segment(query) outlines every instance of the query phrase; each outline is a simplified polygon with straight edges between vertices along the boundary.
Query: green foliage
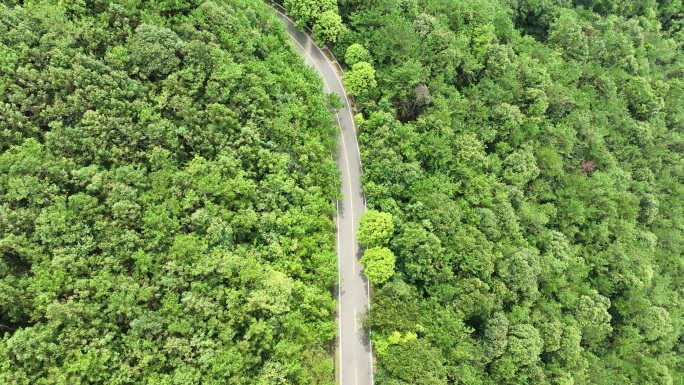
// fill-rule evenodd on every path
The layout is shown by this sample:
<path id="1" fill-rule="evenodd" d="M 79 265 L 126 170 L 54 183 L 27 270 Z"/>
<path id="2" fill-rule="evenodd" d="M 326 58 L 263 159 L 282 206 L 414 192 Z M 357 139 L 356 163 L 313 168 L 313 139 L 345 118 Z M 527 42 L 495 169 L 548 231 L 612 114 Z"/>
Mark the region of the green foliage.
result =
<path id="1" fill-rule="evenodd" d="M 318 17 L 312 29 L 314 35 L 314 39 L 320 44 L 327 42 L 335 43 L 340 35 L 345 31 L 345 27 L 339 14 L 332 8 L 321 13 Z"/>
<path id="2" fill-rule="evenodd" d="M 443 365 L 443 359 L 438 350 L 432 348 L 428 342 L 422 339 L 412 339 L 405 343 L 392 345 L 388 348 L 387 357 L 384 361 L 383 369 L 377 376 L 379 382 L 387 381 L 387 378 L 394 378 L 400 380 L 399 384 L 432 385 L 444 384 L 446 380 L 446 371 Z"/>
<path id="3" fill-rule="evenodd" d="M 511 184 L 519 187 L 523 187 L 532 180 L 536 179 L 539 174 L 539 170 L 536 164 L 536 159 L 530 148 L 524 148 L 519 151 L 513 152 L 505 158 L 502 165 L 503 169 L 502 176 L 505 181 Z"/>
<path id="4" fill-rule="evenodd" d="M 363 182 L 369 208 L 391 214 L 395 229 L 387 246 L 396 256 L 396 274 L 373 292 L 367 323 L 378 353 L 377 384 L 417 383 L 424 368 L 412 366 L 401 340 L 406 333 L 416 333 L 418 343 L 440 352 L 445 375 L 436 367 L 424 376 L 438 383 L 471 384 L 674 384 L 684 381 L 684 362 L 681 352 L 684 311 L 682 296 L 683 212 L 684 88 L 681 83 L 684 36 L 680 1 L 465 1 L 429 0 L 413 1 L 340 2 L 340 13 L 349 30 L 334 48 L 348 63 L 347 87 L 356 97 L 358 132 L 364 169 Z M 377 88 L 355 79 L 357 66 L 371 59 Z"/>
<path id="5" fill-rule="evenodd" d="M 598 344 L 611 332 L 612 328 L 610 325 L 611 315 L 607 312 L 610 305 L 610 300 L 597 293 L 592 297 L 583 295 L 579 300 L 576 306 L 575 315 L 577 320 L 583 331 L 583 338 L 587 343 L 594 344 Z"/>
<path id="6" fill-rule="evenodd" d="M 283 4 L 290 14 L 295 20 L 297 27 L 301 29 L 308 25 L 311 26 L 315 38 L 319 44 L 330 42 L 335 43 L 340 35 L 345 31 L 345 27 L 338 12 L 336 0 L 285 0 Z"/>
<path id="7" fill-rule="evenodd" d="M 484 342 L 485 356 L 491 360 L 501 356 L 505 351 L 508 344 L 508 332 L 510 324 L 504 313 L 496 313 L 493 317 L 488 320 L 484 332 L 483 340 Z"/>
<path id="8" fill-rule="evenodd" d="M 390 334 L 396 331 L 402 332 L 417 331 L 419 322 L 420 311 L 418 298 L 413 288 L 401 280 L 391 280 L 375 291 L 374 300 L 375 307 L 381 311 L 369 313 L 365 325 L 367 327 L 376 330 L 388 330 Z"/>
<path id="9" fill-rule="evenodd" d="M 548 41 L 549 45 L 560 50 L 565 58 L 577 60 L 584 60 L 588 54 L 588 38 L 584 32 L 582 24 L 578 16 L 573 10 L 567 9 L 561 9 L 557 18 L 550 24 Z"/>
<path id="10" fill-rule="evenodd" d="M 139 72 L 147 77 L 158 76 L 165 76 L 175 71 L 180 63 L 180 59 L 177 57 L 176 52 L 181 50 L 184 44 L 172 30 L 164 27 L 158 27 L 145 24 L 141 24 L 136 28 L 135 33 L 131 39 L 130 44 L 130 59 L 133 64 L 138 67 Z"/>
<path id="11" fill-rule="evenodd" d="M 359 62 L 370 62 L 371 58 L 369 53 L 367 49 L 360 44 L 354 43 L 347 48 L 344 58 L 347 65 L 352 66 Z"/>
<path id="12" fill-rule="evenodd" d="M 325 99 L 325 102 L 328 109 L 331 113 L 336 113 L 345 106 L 343 100 L 342 102 L 342 98 L 336 93 L 332 92 L 324 95 Z"/>
<path id="13" fill-rule="evenodd" d="M 403 345 L 409 341 L 417 339 L 417 334 L 411 332 L 407 332 L 403 338 L 401 332 L 395 331 L 391 334 L 385 338 L 381 336 L 377 335 L 372 336 L 373 345 L 377 354 L 380 356 L 385 356 L 389 347 L 392 345 L 401 344 Z"/>
<path id="14" fill-rule="evenodd" d="M 353 95 L 358 96 L 366 96 L 371 90 L 377 86 L 377 82 L 375 78 L 375 71 L 371 64 L 367 62 L 357 62 L 352 67 L 351 71 L 348 72 L 344 81 L 346 90 Z"/>
<path id="15" fill-rule="evenodd" d="M 662 97 L 658 97 L 647 80 L 642 77 L 634 77 L 627 83 L 626 92 L 630 108 L 637 118 L 647 118 L 655 116 L 664 106 L 664 102 Z"/>
<path id="16" fill-rule="evenodd" d="M 30 1 L 11 8 L 0 4 L 0 291 L 0 384 L 332 384 L 333 375 L 331 343 L 336 335 L 332 289 L 337 279 L 332 201 L 338 197 L 338 174 L 329 154 L 335 151 L 337 132 L 323 99 L 320 80 L 304 65 L 272 11 L 260 1 L 170 1 L 84 2 Z M 339 108 L 339 100 L 329 100 L 329 107 Z"/>
<path id="17" fill-rule="evenodd" d="M 372 284 L 380 284 L 386 282 L 394 274 L 396 258 L 390 249 L 383 247 L 372 247 L 365 250 L 360 261 L 364 266 L 364 273 Z"/>
<path id="18" fill-rule="evenodd" d="M 336 0 L 326 0 L 322 1 L 312 0 L 285 0 L 283 4 L 288 10 L 291 16 L 296 19 L 298 26 L 303 26 L 309 24 L 314 24 L 319 15 L 328 10 L 333 9 L 336 5 Z"/>
<path id="19" fill-rule="evenodd" d="M 375 287 L 367 323 L 378 353 L 377 384 L 684 384 L 682 274 L 684 218 L 684 100 L 681 1 L 572 0 L 351 1 L 286 0 L 299 28 L 310 26 L 319 42 L 328 41 L 351 68 L 344 83 L 355 99 L 368 208 L 384 219 L 361 226 L 359 240 L 369 248 L 363 262 Z M 336 279 L 331 200 L 338 196 L 335 169 L 330 157 L 336 134 L 320 97 L 320 83 L 301 63 L 266 6 L 241 0 L 209 2 L 175 0 L 152 2 L 5 2 L 0 11 L 0 285 L 0 383 L 330 383 L 329 345 L 335 333 L 329 289 Z M 340 104 L 329 98 L 326 106 L 334 111 Z"/>
<path id="20" fill-rule="evenodd" d="M 516 366 L 521 367 L 535 365 L 540 359 L 540 355 L 542 351 L 543 342 L 538 331 L 533 325 L 527 324 L 512 325 L 509 330 L 509 339 L 507 347 L 507 352 Z"/>
<path id="21" fill-rule="evenodd" d="M 373 247 L 386 246 L 389 242 L 394 232 L 394 225 L 392 219 L 392 214 L 388 213 L 380 212 L 376 210 L 368 210 L 361 216 L 359 223 L 359 229 L 357 233 L 357 237 L 360 244 L 365 247 Z"/>

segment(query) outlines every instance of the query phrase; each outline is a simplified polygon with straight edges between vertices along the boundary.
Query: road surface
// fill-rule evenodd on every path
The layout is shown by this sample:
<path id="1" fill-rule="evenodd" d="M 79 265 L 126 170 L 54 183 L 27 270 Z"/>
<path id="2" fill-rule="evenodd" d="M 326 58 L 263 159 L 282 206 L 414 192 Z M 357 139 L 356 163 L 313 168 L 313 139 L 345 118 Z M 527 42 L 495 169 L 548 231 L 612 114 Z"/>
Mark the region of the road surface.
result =
<path id="1" fill-rule="evenodd" d="M 278 13 L 278 17 L 284 22 L 295 46 L 308 65 L 312 66 L 321 76 L 324 82 L 324 91 L 338 93 L 346 106 L 339 111 L 335 120 L 340 128 L 337 165 L 341 172 L 343 200 L 338 202 L 337 237 L 338 262 L 340 279 L 338 316 L 339 338 L 339 380 L 341 385 L 372 385 L 373 381 L 371 348 L 369 337 L 361 328 L 361 316 L 369 305 L 369 287 L 359 260 L 360 254 L 356 234 L 359 219 L 366 209 L 360 181 L 361 169 L 359 150 L 352 115 L 342 82 L 332 64 L 308 36 L 295 28 L 293 22 L 285 15 Z"/>

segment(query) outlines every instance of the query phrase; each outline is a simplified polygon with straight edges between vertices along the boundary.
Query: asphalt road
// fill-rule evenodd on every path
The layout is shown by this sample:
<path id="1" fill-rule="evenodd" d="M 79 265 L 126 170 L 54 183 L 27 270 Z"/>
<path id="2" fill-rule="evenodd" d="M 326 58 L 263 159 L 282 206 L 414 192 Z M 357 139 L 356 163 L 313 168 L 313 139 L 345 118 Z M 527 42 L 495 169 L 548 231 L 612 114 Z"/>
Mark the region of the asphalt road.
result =
<path id="1" fill-rule="evenodd" d="M 338 262 L 340 275 L 338 316 L 339 338 L 339 380 L 341 385 L 372 385 L 373 381 L 371 348 L 369 336 L 361 328 L 361 316 L 369 305 L 369 286 L 359 260 L 361 255 L 356 237 L 359 219 L 366 209 L 360 180 L 361 166 L 352 113 L 349 108 L 342 81 L 327 58 L 308 36 L 295 28 L 293 22 L 283 14 L 278 13 L 278 17 L 284 22 L 295 46 L 308 65 L 312 66 L 321 76 L 324 82 L 324 91 L 328 93 L 335 92 L 341 97 L 346 106 L 337 113 L 336 122 L 340 128 L 337 164 L 341 172 L 343 200 L 338 202 L 337 235 Z"/>

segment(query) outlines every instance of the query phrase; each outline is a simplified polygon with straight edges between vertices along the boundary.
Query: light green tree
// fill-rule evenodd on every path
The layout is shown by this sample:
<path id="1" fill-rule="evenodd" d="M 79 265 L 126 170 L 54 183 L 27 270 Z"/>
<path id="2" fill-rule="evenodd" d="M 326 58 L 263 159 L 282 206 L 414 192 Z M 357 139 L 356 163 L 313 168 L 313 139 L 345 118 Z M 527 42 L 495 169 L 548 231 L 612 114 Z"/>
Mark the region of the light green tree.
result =
<path id="1" fill-rule="evenodd" d="M 320 16 L 320 15 L 329 10 L 336 10 L 337 6 L 336 0 L 285 0 L 283 5 L 287 8 L 290 14 L 296 20 L 296 26 L 300 29 L 307 25 L 314 25 Z"/>
<path id="2" fill-rule="evenodd" d="M 176 55 L 176 50 L 180 49 L 184 44 L 176 34 L 171 29 L 145 24 L 140 24 L 136 29 L 130 45 L 130 56 L 132 61 L 139 69 L 140 73 L 148 76 L 164 76 L 176 70 L 181 61 Z"/>
<path id="3" fill-rule="evenodd" d="M 324 95 L 324 99 L 326 106 L 331 113 L 336 114 L 339 110 L 345 106 L 341 98 L 337 93 L 332 92 Z"/>
<path id="4" fill-rule="evenodd" d="M 333 43 L 337 42 L 339 36 L 344 32 L 346 28 L 342 22 L 342 20 L 336 10 L 330 9 L 320 14 L 318 18 L 314 24 L 312 29 L 314 34 L 314 38 L 319 44 L 323 44 L 327 42 L 331 42 Z"/>
<path id="5" fill-rule="evenodd" d="M 364 254 L 360 261 L 364 266 L 364 272 L 370 282 L 374 284 L 378 284 L 386 282 L 394 273 L 396 258 L 390 249 L 383 247 L 374 247 L 365 250 Z"/>
<path id="6" fill-rule="evenodd" d="M 352 70 L 348 72 L 345 81 L 345 86 L 349 92 L 355 96 L 359 96 L 366 95 L 369 91 L 377 86 L 377 82 L 375 78 L 375 70 L 369 62 L 359 62 L 352 65 Z"/>
<path id="7" fill-rule="evenodd" d="M 519 366 L 530 366 L 539 361 L 543 346 L 543 341 L 540 336 L 539 331 L 533 326 L 529 324 L 511 325 L 509 332 L 507 351 L 515 363 Z"/>
<path id="8" fill-rule="evenodd" d="M 359 244 L 365 247 L 370 247 L 383 246 L 387 245 L 394 232 L 394 227 L 391 214 L 380 212 L 376 210 L 369 210 L 360 218 L 359 230 L 357 234 Z"/>
<path id="9" fill-rule="evenodd" d="M 500 312 L 494 314 L 494 316 L 487 321 L 484 332 L 484 354 L 490 360 L 500 356 L 504 353 L 508 343 L 508 336 L 507 338 L 510 323 L 504 314 Z"/>
<path id="10" fill-rule="evenodd" d="M 565 9 L 561 9 L 557 18 L 550 25 L 548 41 L 551 46 L 557 48 L 562 53 L 564 57 L 579 60 L 584 60 L 588 53 L 588 44 L 586 36 L 582 32 L 582 23 L 579 19 L 574 11 Z"/>
<path id="11" fill-rule="evenodd" d="M 347 65 L 352 66 L 359 62 L 370 62 L 371 58 L 369 53 L 367 49 L 362 45 L 358 43 L 354 43 L 347 48 L 345 55 L 345 61 Z"/>
<path id="12" fill-rule="evenodd" d="M 499 261 L 497 268 L 498 274 L 509 289 L 514 290 L 524 297 L 529 298 L 535 298 L 538 293 L 538 282 L 541 271 L 538 252 L 534 249 L 521 249 L 512 253 L 505 258 Z"/>
<path id="13" fill-rule="evenodd" d="M 295 24 L 297 28 L 302 29 L 307 25 L 311 27 L 314 35 L 314 38 L 318 44 L 323 44 L 327 42 L 335 43 L 340 35 L 344 32 L 346 28 L 339 14 L 336 0 L 285 0 L 283 5 L 287 8 L 290 14 L 295 20 Z"/>
<path id="14" fill-rule="evenodd" d="M 402 344 L 390 345 L 387 356 L 384 360 L 384 366 L 391 375 L 392 379 L 385 383 L 398 384 L 433 385 L 446 384 L 446 371 L 444 367 L 444 359 L 440 351 L 432 346 L 426 339 L 414 339 Z"/>
<path id="15" fill-rule="evenodd" d="M 608 311 L 611 305 L 610 300 L 594 291 L 593 296 L 582 295 L 577 304 L 575 310 L 575 317 L 582 329 L 583 340 L 593 346 L 599 345 L 612 330 L 610 322 L 612 317 Z"/>
<path id="16" fill-rule="evenodd" d="M 663 98 L 659 96 L 647 79 L 643 77 L 633 77 L 628 83 L 626 87 L 626 94 L 630 109 L 637 118 L 645 120 L 659 112 L 665 105 Z"/>
<path id="17" fill-rule="evenodd" d="M 506 45 L 496 44 L 492 44 L 487 47 L 485 54 L 485 63 L 487 71 L 490 75 L 495 77 L 503 75 L 512 65 L 515 58 L 515 54 L 512 48 Z"/>
<path id="18" fill-rule="evenodd" d="M 662 337 L 669 336 L 673 329 L 672 317 L 666 308 L 655 306 L 651 306 L 644 314 L 640 314 L 635 317 L 635 323 L 641 327 L 644 338 L 647 341 L 654 341 Z"/>
<path id="19" fill-rule="evenodd" d="M 503 171 L 502 176 L 504 180 L 510 184 L 520 187 L 524 186 L 529 182 L 535 179 L 539 175 L 540 171 L 536 163 L 536 159 L 530 147 L 526 147 L 514 152 L 506 157 L 503 162 Z"/>

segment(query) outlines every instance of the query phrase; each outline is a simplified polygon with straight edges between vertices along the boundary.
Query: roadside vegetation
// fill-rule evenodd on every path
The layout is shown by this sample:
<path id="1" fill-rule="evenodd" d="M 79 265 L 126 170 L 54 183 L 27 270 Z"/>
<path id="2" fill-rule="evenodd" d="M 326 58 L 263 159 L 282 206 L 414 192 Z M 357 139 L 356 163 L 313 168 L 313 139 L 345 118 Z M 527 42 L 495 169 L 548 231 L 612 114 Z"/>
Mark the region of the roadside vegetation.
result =
<path id="1" fill-rule="evenodd" d="M 328 42 L 347 69 L 344 86 L 355 96 L 368 210 L 357 239 L 367 250 L 361 260 L 374 287 L 366 327 L 372 330 L 379 385 L 506 384 L 619 384 L 672 385 L 684 383 L 684 35 L 680 1 L 558 0 L 285 0 L 300 29 L 309 25 L 317 42 Z M 320 82 L 293 49 L 281 23 L 261 0 L 0 1 L 0 384 L 328 384 L 332 383 L 336 268 L 333 200 L 339 196 L 338 174 L 331 158 L 337 134 L 328 109 L 339 108 L 339 99 L 324 100 Z"/>
<path id="2" fill-rule="evenodd" d="M 295 52 L 281 23 L 262 1 L 9 1 L 0 4 L 0 294 L 0 383 L 9 385 L 74 384 L 331 384 L 333 379 L 331 344 L 336 335 L 334 290 L 337 279 L 333 203 L 339 193 L 338 174 L 330 155 L 336 148 L 337 130 L 323 101 L 321 82 Z"/>
<path id="3" fill-rule="evenodd" d="M 340 0 L 336 6 L 345 27 L 333 41 L 335 54 L 348 65 L 347 85 L 361 111 L 357 118 L 364 170 L 363 181 L 370 211 L 358 237 L 369 247 L 364 258 L 375 286 L 367 328 L 371 328 L 379 366 L 375 377 L 378 384 L 684 384 L 684 287 L 681 279 L 684 275 L 684 63 L 681 1 L 657 1 Z"/>

